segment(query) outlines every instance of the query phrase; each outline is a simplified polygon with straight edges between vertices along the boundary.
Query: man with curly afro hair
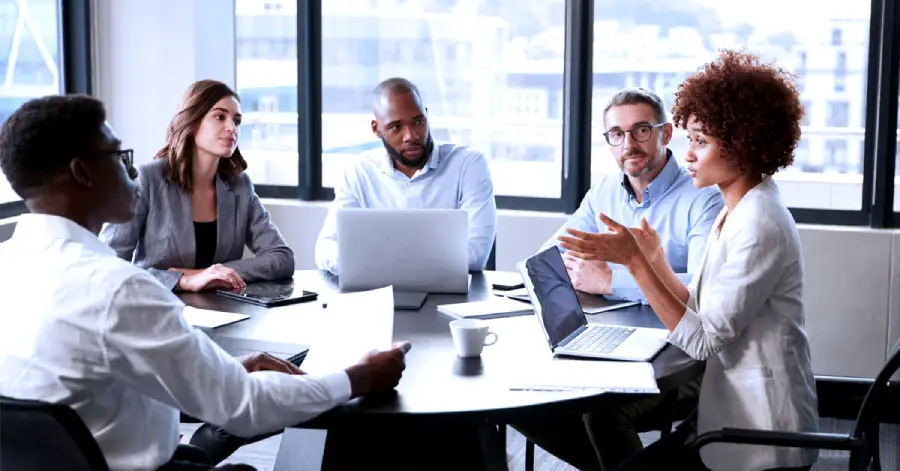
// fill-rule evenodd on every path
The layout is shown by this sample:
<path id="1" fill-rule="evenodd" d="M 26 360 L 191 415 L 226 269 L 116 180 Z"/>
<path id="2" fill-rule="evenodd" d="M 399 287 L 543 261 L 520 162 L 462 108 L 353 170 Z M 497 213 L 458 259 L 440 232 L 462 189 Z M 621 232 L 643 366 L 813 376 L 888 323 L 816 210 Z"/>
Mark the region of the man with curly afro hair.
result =
<path id="1" fill-rule="evenodd" d="M 780 169 L 789 166 L 800 135 L 800 123 L 803 112 L 791 74 L 750 54 L 726 50 L 679 86 L 673 109 L 674 124 L 688 131 L 690 143 L 685 162 L 695 188 L 718 187 L 726 205 L 716 219 L 700 269 L 687 287 L 667 265 L 659 236 L 649 225 L 629 229 L 605 215 L 599 216 L 608 231 L 600 235 L 572 230 L 560 244 L 579 258 L 620 263 L 632 274 L 656 314 L 669 331 L 668 341 L 695 359 L 707 362 L 699 394 L 696 428 L 698 433 L 730 428 L 792 432 L 816 432 L 818 428 L 817 398 L 804 317 L 801 247 L 797 228 L 771 176 Z M 635 458 L 650 461 L 646 469 L 704 469 L 738 471 L 781 470 L 808 470 L 817 457 L 817 450 L 716 443 L 702 448 L 700 458 L 687 456 L 682 445 L 693 424 L 687 424 Z M 604 441 L 592 440 L 605 470 L 614 466 L 606 456 L 620 457 L 629 440 L 641 449 L 634 436 Z M 637 423 L 648 421 L 663 408 L 658 400 L 648 399 L 624 405 L 625 416 Z M 616 423 L 592 423 L 593 430 L 616 429 Z"/>

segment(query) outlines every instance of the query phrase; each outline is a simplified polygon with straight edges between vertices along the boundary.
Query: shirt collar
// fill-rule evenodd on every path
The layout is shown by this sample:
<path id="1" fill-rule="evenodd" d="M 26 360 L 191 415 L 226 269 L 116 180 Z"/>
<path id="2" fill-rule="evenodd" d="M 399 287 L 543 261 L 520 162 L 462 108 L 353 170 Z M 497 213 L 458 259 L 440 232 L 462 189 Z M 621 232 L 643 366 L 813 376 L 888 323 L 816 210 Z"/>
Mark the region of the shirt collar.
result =
<path id="1" fill-rule="evenodd" d="M 80 225 L 66 218 L 52 215 L 28 213 L 19 216 L 14 230 L 13 239 L 23 239 L 32 243 L 42 241 L 67 240 L 82 244 L 91 250 L 106 255 L 115 256 L 115 252 L 95 235 Z"/>
<path id="2" fill-rule="evenodd" d="M 663 168 L 645 190 L 642 200 L 645 203 L 652 201 L 661 196 L 669 189 L 676 180 L 681 170 L 673 156 L 672 152 L 667 147 L 666 152 L 666 162 Z M 621 174 L 620 184 L 627 195 L 630 202 L 634 197 L 630 188 L 630 184 L 624 170 Z"/>
<path id="3" fill-rule="evenodd" d="M 424 168 L 431 169 L 438 169 L 444 160 L 440 154 L 440 146 L 435 142 L 432 152 Z M 393 175 L 395 170 L 392 159 L 385 148 L 380 167 L 383 173 L 387 175 Z"/>

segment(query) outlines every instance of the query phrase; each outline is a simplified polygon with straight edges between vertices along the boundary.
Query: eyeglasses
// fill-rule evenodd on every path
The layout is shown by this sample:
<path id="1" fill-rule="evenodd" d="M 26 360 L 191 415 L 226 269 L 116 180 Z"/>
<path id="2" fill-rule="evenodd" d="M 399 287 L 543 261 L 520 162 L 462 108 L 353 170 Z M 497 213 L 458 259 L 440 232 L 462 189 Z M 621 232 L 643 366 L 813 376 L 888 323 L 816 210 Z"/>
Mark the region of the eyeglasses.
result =
<path id="1" fill-rule="evenodd" d="M 123 149 L 121 150 L 109 151 L 99 153 L 102 155 L 114 155 L 120 158 L 127 169 L 133 168 L 133 149 Z"/>
<path id="2" fill-rule="evenodd" d="M 619 129 L 608 131 L 603 134 L 608 144 L 614 146 L 620 145 L 624 142 L 626 133 L 630 133 L 633 139 L 638 142 L 645 142 L 649 140 L 654 129 L 662 126 L 666 123 L 662 123 L 653 125 L 645 124 L 640 124 L 629 130 L 623 130 Z"/>

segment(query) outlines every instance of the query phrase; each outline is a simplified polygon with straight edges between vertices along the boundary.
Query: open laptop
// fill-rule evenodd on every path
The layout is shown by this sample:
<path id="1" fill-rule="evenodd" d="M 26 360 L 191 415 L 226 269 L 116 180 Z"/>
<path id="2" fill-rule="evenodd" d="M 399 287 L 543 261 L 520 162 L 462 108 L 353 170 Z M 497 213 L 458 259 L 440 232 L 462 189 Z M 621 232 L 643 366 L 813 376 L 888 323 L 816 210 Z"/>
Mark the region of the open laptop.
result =
<path id="1" fill-rule="evenodd" d="M 650 361 L 666 344 L 667 330 L 588 323 L 557 247 L 553 246 L 519 263 L 518 267 L 531 299 L 538 320 L 554 355 L 636 361 Z"/>
<path id="2" fill-rule="evenodd" d="M 368 290 L 392 285 L 396 291 L 426 293 L 467 293 L 469 288 L 468 259 L 468 216 L 464 210 L 439 209 L 374 209 L 346 208 L 337 212 L 338 254 L 340 266 L 339 287 L 345 291 Z"/>

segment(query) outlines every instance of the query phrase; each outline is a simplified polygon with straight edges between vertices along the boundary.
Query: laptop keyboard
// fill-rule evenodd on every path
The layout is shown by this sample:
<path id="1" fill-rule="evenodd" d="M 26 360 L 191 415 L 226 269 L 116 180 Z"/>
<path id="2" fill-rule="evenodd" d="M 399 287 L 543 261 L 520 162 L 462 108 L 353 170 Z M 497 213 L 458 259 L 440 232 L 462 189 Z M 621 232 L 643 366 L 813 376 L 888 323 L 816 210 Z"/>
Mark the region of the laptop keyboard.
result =
<path id="1" fill-rule="evenodd" d="M 616 326 L 602 325 L 604 326 L 590 326 L 580 335 L 573 340 L 567 347 L 568 350 L 589 353 L 610 353 L 630 336 L 636 329 L 632 327 Z"/>

